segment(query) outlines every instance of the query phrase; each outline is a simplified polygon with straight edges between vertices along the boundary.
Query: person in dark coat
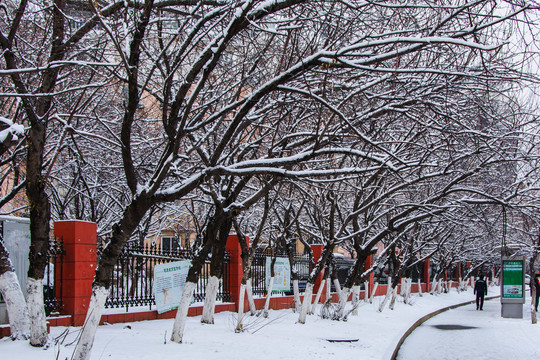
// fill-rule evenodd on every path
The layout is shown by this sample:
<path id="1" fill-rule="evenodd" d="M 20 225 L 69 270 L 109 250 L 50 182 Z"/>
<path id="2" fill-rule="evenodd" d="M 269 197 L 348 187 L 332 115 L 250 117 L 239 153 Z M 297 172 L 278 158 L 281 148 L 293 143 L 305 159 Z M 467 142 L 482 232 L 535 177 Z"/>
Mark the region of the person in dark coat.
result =
<path id="1" fill-rule="evenodd" d="M 486 294 L 487 296 L 487 284 L 485 280 L 484 279 L 483 275 L 480 275 L 479 279 L 475 282 L 474 292 L 476 295 L 476 310 L 483 310 L 484 298 Z"/>
<path id="2" fill-rule="evenodd" d="M 534 278 L 531 278 L 530 285 L 531 297 L 533 288 L 534 287 L 536 291 L 535 304 L 535 310 L 537 313 L 538 309 L 540 294 L 540 274 L 536 274 Z"/>

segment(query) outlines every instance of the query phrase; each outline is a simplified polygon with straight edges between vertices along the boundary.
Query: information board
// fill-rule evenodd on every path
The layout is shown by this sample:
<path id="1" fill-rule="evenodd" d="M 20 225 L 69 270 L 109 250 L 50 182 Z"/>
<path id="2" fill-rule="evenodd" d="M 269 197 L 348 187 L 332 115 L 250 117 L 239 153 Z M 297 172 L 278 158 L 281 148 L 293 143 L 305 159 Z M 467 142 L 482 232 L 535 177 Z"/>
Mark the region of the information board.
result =
<path id="1" fill-rule="evenodd" d="M 157 310 L 160 314 L 177 308 L 179 304 L 184 287 L 187 275 L 191 264 L 191 260 L 184 260 L 163 264 L 157 264 L 154 268 L 154 292 Z"/>
<path id="2" fill-rule="evenodd" d="M 283 258 L 277 257 L 274 267 L 274 272 L 275 276 L 272 291 L 277 292 L 290 291 L 291 279 L 291 273 L 289 260 L 287 258 Z M 267 288 L 270 282 L 271 272 L 270 268 L 272 259 L 271 257 L 266 257 L 266 282 Z"/>
<path id="3" fill-rule="evenodd" d="M 522 299 L 524 296 L 524 260 L 508 259 L 502 259 L 502 297 L 505 299 Z"/>

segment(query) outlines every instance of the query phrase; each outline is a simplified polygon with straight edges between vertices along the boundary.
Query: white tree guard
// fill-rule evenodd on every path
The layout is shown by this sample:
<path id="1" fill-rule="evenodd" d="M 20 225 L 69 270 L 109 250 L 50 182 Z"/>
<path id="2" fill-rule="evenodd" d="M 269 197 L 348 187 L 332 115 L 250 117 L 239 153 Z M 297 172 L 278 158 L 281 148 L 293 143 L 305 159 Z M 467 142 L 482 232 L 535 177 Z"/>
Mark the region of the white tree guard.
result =
<path id="1" fill-rule="evenodd" d="M 243 327 L 244 307 L 245 294 L 246 288 L 246 284 L 241 284 L 239 292 L 239 296 L 238 311 L 236 331 L 241 331 Z"/>
<path id="2" fill-rule="evenodd" d="M 271 277 L 267 289 L 267 294 L 264 307 L 263 315 L 266 319 L 268 317 L 269 307 L 271 296 L 273 288 L 274 281 L 274 277 Z"/>
<path id="3" fill-rule="evenodd" d="M 325 286 L 326 280 L 324 279 L 323 278 L 318 289 L 315 300 L 312 305 L 310 310 L 309 314 L 314 314 L 316 310 L 316 308 L 320 300 L 320 298 L 322 294 L 322 292 Z"/>
<path id="4" fill-rule="evenodd" d="M 251 316 L 255 315 L 256 313 L 256 307 L 253 295 L 252 284 L 252 280 L 253 279 L 249 278 L 246 283 L 246 288 L 248 300 L 249 307 Z"/>

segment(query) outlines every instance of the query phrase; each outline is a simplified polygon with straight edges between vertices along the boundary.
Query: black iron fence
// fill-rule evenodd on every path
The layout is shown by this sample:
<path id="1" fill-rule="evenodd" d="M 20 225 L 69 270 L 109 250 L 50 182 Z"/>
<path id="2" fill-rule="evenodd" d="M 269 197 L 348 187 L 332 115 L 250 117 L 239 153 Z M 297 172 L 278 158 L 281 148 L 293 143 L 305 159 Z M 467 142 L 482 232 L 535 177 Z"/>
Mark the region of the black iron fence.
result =
<path id="1" fill-rule="evenodd" d="M 266 294 L 267 291 L 266 286 L 266 276 L 267 262 L 271 261 L 272 253 L 270 250 L 257 250 L 254 256 L 251 273 L 252 277 L 252 281 L 253 295 L 258 295 L 262 296 Z M 299 290 L 304 292 L 310 272 L 310 260 L 308 254 L 302 255 L 297 254 L 294 258 L 294 262 L 293 269 L 297 271 L 299 282 Z M 287 258 L 287 254 L 278 252 L 277 257 Z M 288 295 L 292 294 L 293 289 L 291 284 L 289 291 L 285 291 L 284 294 Z"/>
<path id="2" fill-rule="evenodd" d="M 192 260 L 195 256 L 191 250 L 185 249 L 164 250 L 148 244 L 141 246 L 128 246 L 124 248 L 113 271 L 109 296 L 105 304 L 105 308 L 114 308 L 125 307 L 127 312 L 129 307 L 140 306 L 151 306 L 156 304 L 154 292 L 154 267 L 158 264 L 168 263 L 183 260 Z M 231 300 L 228 281 L 230 272 L 230 254 L 226 252 L 224 261 L 223 278 L 219 285 L 217 299 L 226 302 Z M 194 292 L 194 301 L 203 301 L 210 272 L 210 261 L 207 260 L 201 272 L 197 286 Z M 101 253 L 101 249 L 98 249 L 98 257 Z"/>
<path id="3" fill-rule="evenodd" d="M 61 312 L 63 305 L 62 299 L 63 287 L 62 289 L 63 283 L 61 279 L 63 278 L 63 257 L 65 253 L 63 245 L 62 239 L 51 238 L 49 242 L 48 256 L 49 260 L 46 267 L 43 284 L 44 298 L 44 303 L 45 311 L 47 316 Z"/>

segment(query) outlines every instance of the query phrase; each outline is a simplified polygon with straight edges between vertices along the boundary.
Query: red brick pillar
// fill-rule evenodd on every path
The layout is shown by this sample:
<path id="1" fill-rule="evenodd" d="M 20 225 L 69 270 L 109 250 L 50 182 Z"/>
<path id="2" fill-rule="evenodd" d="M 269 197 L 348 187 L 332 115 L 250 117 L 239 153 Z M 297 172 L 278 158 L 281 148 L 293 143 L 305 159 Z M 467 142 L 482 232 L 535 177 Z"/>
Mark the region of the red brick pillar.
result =
<path id="1" fill-rule="evenodd" d="M 369 283 L 368 287 L 369 287 L 365 292 L 364 299 L 368 298 L 370 294 L 370 293 L 374 288 L 374 272 L 372 271 L 369 275 L 368 281 Z M 369 270 L 372 266 L 374 261 L 374 255 L 369 255 L 365 262 L 364 271 L 365 271 Z"/>
<path id="2" fill-rule="evenodd" d="M 319 259 L 321 258 L 324 247 L 324 245 L 311 245 L 311 247 L 313 255 L 313 259 L 315 266 L 316 266 Z M 313 290 L 313 293 L 316 294 L 318 290 L 323 279 L 324 273 L 324 267 L 323 270 L 318 276 L 315 282 Z"/>
<path id="3" fill-rule="evenodd" d="M 228 288 L 231 295 L 231 301 L 235 303 L 236 310 L 238 310 L 239 294 L 243 273 L 242 261 L 241 256 L 241 249 L 239 241 L 237 235 L 229 235 L 227 240 L 226 249 L 230 254 L 230 269 L 228 282 L 229 286 Z"/>
<path id="4" fill-rule="evenodd" d="M 63 312 L 64 313 L 72 316 L 72 321 L 74 326 L 78 326 L 83 325 L 86 315 L 92 291 L 92 283 L 94 279 L 96 267 L 97 228 L 95 223 L 76 220 L 71 221 L 59 221 L 54 223 L 54 236 L 63 241 L 63 248 L 65 252 L 63 259 L 62 278 L 62 286 Z"/>
<path id="5" fill-rule="evenodd" d="M 430 258 L 426 258 L 424 262 L 424 277 L 423 281 L 426 285 L 426 289 L 425 290 L 426 292 L 430 290 Z"/>

